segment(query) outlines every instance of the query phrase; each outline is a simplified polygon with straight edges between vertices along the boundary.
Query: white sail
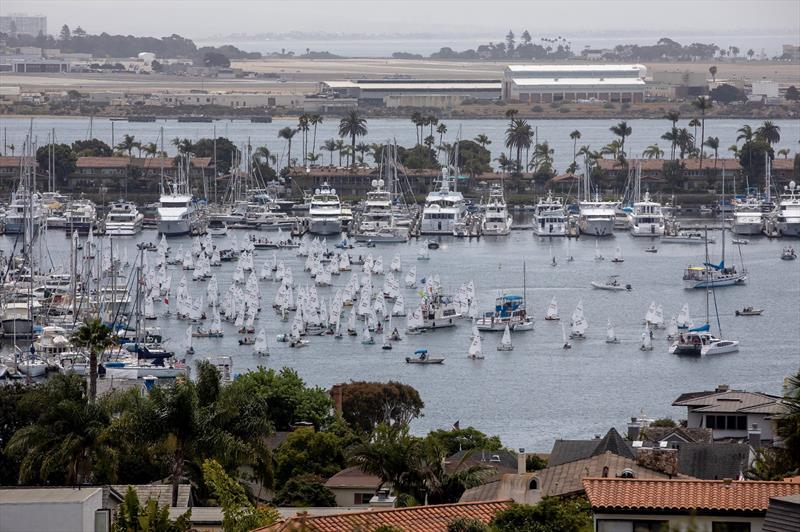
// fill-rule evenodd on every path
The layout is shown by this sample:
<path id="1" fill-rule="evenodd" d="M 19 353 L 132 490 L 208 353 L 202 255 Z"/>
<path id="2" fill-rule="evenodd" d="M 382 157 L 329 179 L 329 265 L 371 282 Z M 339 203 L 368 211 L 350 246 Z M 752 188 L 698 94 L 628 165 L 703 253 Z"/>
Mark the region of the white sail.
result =
<path id="1" fill-rule="evenodd" d="M 646 325 L 645 330 L 642 334 L 642 341 L 641 350 L 652 350 L 652 342 L 649 325 Z"/>
<path id="2" fill-rule="evenodd" d="M 578 305 L 572 315 L 571 329 L 571 333 L 573 336 L 582 337 L 585 333 L 588 328 L 588 324 L 584 316 L 582 301 L 579 301 Z"/>
<path id="3" fill-rule="evenodd" d="M 654 317 L 652 324 L 654 328 L 664 328 L 664 322 L 663 309 L 662 305 L 658 305 L 655 310 Z"/>
<path id="4" fill-rule="evenodd" d="M 406 314 L 404 303 L 404 299 L 402 293 L 399 293 L 396 298 L 393 306 L 391 312 L 391 316 L 405 316 Z"/>
<path id="5" fill-rule="evenodd" d="M 610 318 L 609 318 L 607 322 L 607 342 L 615 342 L 616 338 L 614 328 Z"/>
<path id="6" fill-rule="evenodd" d="M 650 305 L 647 311 L 644 319 L 645 323 L 653 324 L 657 321 L 656 312 L 656 304 L 654 300 Z"/>
<path id="7" fill-rule="evenodd" d="M 476 359 L 484 358 L 482 351 L 482 341 L 480 335 L 473 333 L 471 343 L 468 352 L 468 357 Z"/>
<path id="8" fill-rule="evenodd" d="M 417 257 L 418 260 L 428 260 L 430 257 L 429 250 L 425 247 L 423 247 L 418 250 Z"/>
<path id="9" fill-rule="evenodd" d="M 396 255 L 393 259 L 390 265 L 390 271 L 394 272 L 398 272 L 402 271 L 402 265 L 401 260 L 399 255 Z"/>
<path id="10" fill-rule="evenodd" d="M 600 252 L 599 247 L 599 242 L 597 239 L 595 242 L 595 254 L 594 256 L 595 260 L 604 260 L 604 258 Z"/>
<path id="11" fill-rule="evenodd" d="M 625 260 L 623 258 L 623 257 L 621 249 L 618 245 L 615 250 L 614 260 L 619 261 Z"/>
<path id="12" fill-rule="evenodd" d="M 416 265 L 413 265 L 409 270 L 405 278 L 405 284 L 407 288 L 416 288 Z"/>
<path id="13" fill-rule="evenodd" d="M 362 333 L 362 343 L 365 343 L 374 341 L 373 338 L 372 334 L 369 328 L 369 319 L 365 320 L 365 321 Z"/>
<path id="14" fill-rule="evenodd" d="M 269 355 L 269 351 L 268 347 L 267 342 L 266 332 L 264 328 L 261 328 L 256 336 L 255 340 L 254 347 L 255 354 L 264 356 Z"/>
<path id="15" fill-rule="evenodd" d="M 667 337 L 671 339 L 676 338 L 679 333 L 677 320 L 675 316 L 672 316 L 667 326 Z"/>
<path id="16" fill-rule="evenodd" d="M 184 346 L 187 352 L 189 352 L 193 350 L 192 343 L 193 339 L 192 332 L 193 329 L 191 325 L 189 325 L 185 333 L 184 342 Z"/>
<path id="17" fill-rule="evenodd" d="M 145 299 L 144 314 L 145 319 L 155 319 L 156 317 L 154 305 L 152 298 L 148 297 Z"/>
<path id="18" fill-rule="evenodd" d="M 218 310 L 214 306 L 213 313 L 212 324 L 210 330 L 210 332 L 217 334 L 222 334 L 222 328 L 221 319 Z"/>
<path id="19" fill-rule="evenodd" d="M 506 349 L 510 349 L 514 347 L 511 340 L 511 332 L 508 324 L 506 324 L 500 344 L 500 346 Z"/>
<path id="20" fill-rule="evenodd" d="M 688 303 L 685 303 L 682 308 L 677 317 L 677 326 L 680 328 L 687 328 L 691 327 L 692 322 L 691 321 L 689 307 Z"/>
<path id="21" fill-rule="evenodd" d="M 350 331 L 351 333 L 356 331 L 356 311 L 355 307 L 352 307 L 348 319 L 348 323 L 347 327 L 349 333 Z"/>
<path id="22" fill-rule="evenodd" d="M 407 329 L 411 331 L 418 329 L 424 326 L 423 313 L 421 307 L 417 307 L 412 313 L 407 316 Z"/>
<path id="23" fill-rule="evenodd" d="M 554 320 L 559 318 L 558 311 L 558 307 L 556 297 L 554 296 L 549 303 L 548 308 L 546 314 L 546 319 Z"/>
<path id="24" fill-rule="evenodd" d="M 379 256 L 375 261 L 371 269 L 372 273 L 376 274 L 377 275 L 381 275 L 384 273 L 384 269 L 382 256 Z"/>

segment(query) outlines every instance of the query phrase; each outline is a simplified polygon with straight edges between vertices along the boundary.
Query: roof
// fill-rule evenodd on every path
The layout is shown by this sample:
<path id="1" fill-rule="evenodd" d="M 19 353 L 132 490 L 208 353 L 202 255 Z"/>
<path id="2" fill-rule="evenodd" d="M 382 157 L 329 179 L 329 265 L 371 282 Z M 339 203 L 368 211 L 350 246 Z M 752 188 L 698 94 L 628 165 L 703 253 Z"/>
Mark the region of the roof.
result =
<path id="1" fill-rule="evenodd" d="M 668 441 L 673 442 L 710 443 L 713 441 L 712 437 L 713 431 L 707 428 L 689 428 L 680 426 L 674 427 L 656 427 L 650 426 L 642 430 L 639 439 L 650 442 L 657 442 Z"/>
<path id="2" fill-rule="evenodd" d="M 300 516 L 259 529 L 253 532 L 275 532 L 301 529 L 316 532 L 339 532 L 353 530 L 364 532 L 371 532 L 384 525 L 396 527 L 406 532 L 445 532 L 449 523 L 456 517 L 466 517 L 487 523 L 499 512 L 511 507 L 512 501 L 501 501 L 422 506 L 382 510 L 372 510 L 347 514 L 311 517 Z"/>
<path id="3" fill-rule="evenodd" d="M 568 65 L 529 64 L 525 65 L 509 65 L 505 68 L 512 72 L 529 72 L 533 73 L 538 72 L 610 72 L 629 71 L 632 73 L 647 69 L 645 66 L 640 64 L 629 64 L 625 65 L 617 64 L 585 65 L 586 64 L 574 65 Z"/>
<path id="4" fill-rule="evenodd" d="M 745 413 L 778 414 L 784 412 L 786 407 L 781 402 L 780 397 L 757 392 L 750 392 L 735 390 L 726 390 L 696 397 L 684 398 L 679 397 L 672 405 L 677 406 L 687 406 L 692 412 L 707 413 Z"/>
<path id="5" fill-rule="evenodd" d="M 334 80 L 322 82 L 332 89 L 353 89 L 357 88 L 363 91 L 382 90 L 494 90 L 501 91 L 501 80 L 480 80 L 476 81 L 470 80 L 399 80 L 395 81 L 373 80 Z"/>
<path id="6" fill-rule="evenodd" d="M 512 80 L 515 85 L 526 87 L 533 86 L 551 86 L 556 85 L 560 87 L 581 86 L 630 86 L 643 88 L 647 85 L 644 80 L 637 78 L 611 77 L 607 78 L 599 77 L 589 77 L 573 78 L 569 77 L 559 78 L 532 78 L 512 77 Z"/>
<path id="7" fill-rule="evenodd" d="M 159 168 L 163 165 L 166 168 L 171 168 L 174 164 L 174 157 L 168 157 L 164 158 L 160 157 L 145 158 L 121 156 L 102 157 L 94 156 L 89 156 L 85 157 L 79 157 L 76 162 L 76 168 L 125 168 L 130 165 L 137 166 L 149 169 L 154 168 Z M 190 159 L 193 167 L 211 167 L 212 158 L 208 157 L 198 157 Z"/>
<path id="8" fill-rule="evenodd" d="M 791 495 L 771 498 L 769 507 L 767 511 L 762 529 L 763 532 L 787 532 L 800 530 L 800 495 Z"/>
<path id="9" fill-rule="evenodd" d="M 474 466 L 480 466 L 493 473 L 489 478 L 495 477 L 499 474 L 516 473 L 517 469 L 517 455 L 507 450 L 494 451 L 479 449 L 473 449 L 469 450 L 463 450 L 445 458 L 445 470 L 451 473 L 456 471 Z"/>
<path id="10" fill-rule="evenodd" d="M 131 485 L 136 490 L 138 499 L 142 503 L 150 499 L 158 501 L 159 506 L 172 506 L 172 484 L 147 484 L 143 485 Z M 176 507 L 186 507 L 190 506 L 191 498 L 191 485 L 187 484 L 180 484 L 178 487 L 178 498 Z M 127 493 L 128 485 L 112 485 L 112 488 L 123 496 Z"/>
<path id="11" fill-rule="evenodd" d="M 0 489 L 0 505 L 9 504 L 46 504 L 75 503 L 84 502 L 99 492 L 102 493 L 102 487 L 95 487 L 73 488 L 64 487 L 50 488 L 4 488 Z"/>
<path id="12" fill-rule="evenodd" d="M 627 159 L 628 167 L 633 167 L 636 163 L 640 164 L 643 172 L 661 172 L 665 163 L 670 161 L 667 159 L 632 159 Z M 737 159 L 731 158 L 720 158 L 716 160 L 716 168 L 721 171 L 723 164 L 726 171 L 738 171 L 742 169 Z M 611 159 L 599 158 L 597 162 L 598 167 L 606 171 L 623 169 L 617 159 Z M 685 170 L 695 171 L 700 169 L 700 158 L 688 158 L 677 161 L 683 164 Z M 715 159 L 707 157 L 703 161 L 703 168 L 715 168 Z M 715 393 L 713 392 L 697 392 L 700 393 Z"/>
<path id="13" fill-rule="evenodd" d="M 374 475 L 362 471 L 361 468 L 356 466 L 347 468 L 340 471 L 331 477 L 325 482 L 325 486 L 329 488 L 363 488 L 373 490 L 377 489 L 381 484 L 380 478 Z"/>
<path id="14" fill-rule="evenodd" d="M 27 160 L 28 164 L 35 162 L 33 157 L 9 156 L 0 156 L 0 167 L 10 167 L 17 168 L 23 165 L 23 160 Z"/>
<path id="15" fill-rule="evenodd" d="M 700 479 L 717 480 L 728 478 L 739 478 L 748 469 L 750 456 L 750 448 L 749 444 L 731 443 L 681 443 L 678 447 L 678 471 L 683 474 Z"/>
<path id="16" fill-rule="evenodd" d="M 635 460 L 635 455 L 628 442 L 624 440 L 615 428 L 611 428 L 603 438 L 590 440 L 556 440 L 552 450 L 547 464 L 551 467 L 574 461 L 609 452 Z"/>
<path id="17" fill-rule="evenodd" d="M 689 480 L 683 479 L 655 480 L 604 478 L 587 478 L 582 481 L 592 508 L 595 512 L 605 510 L 687 512 L 693 511 L 750 512 L 765 513 L 768 507 L 770 498 L 775 497 L 800 494 L 800 484 L 784 482 L 762 481 Z"/>
<path id="18" fill-rule="evenodd" d="M 79 157 L 76 162 L 76 168 L 125 168 L 132 164 L 133 160 L 127 157 L 120 156 L 102 157 L 88 156 L 90 157 Z"/>

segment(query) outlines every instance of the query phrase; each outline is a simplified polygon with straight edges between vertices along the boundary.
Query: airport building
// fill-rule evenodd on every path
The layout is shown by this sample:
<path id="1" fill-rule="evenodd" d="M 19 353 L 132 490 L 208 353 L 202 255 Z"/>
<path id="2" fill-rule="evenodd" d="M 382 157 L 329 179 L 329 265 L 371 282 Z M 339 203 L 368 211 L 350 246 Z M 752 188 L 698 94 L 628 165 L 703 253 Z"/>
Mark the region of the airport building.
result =
<path id="1" fill-rule="evenodd" d="M 445 107 L 457 105 L 468 99 L 499 100 L 501 93 L 501 80 L 458 80 L 392 79 L 366 79 L 362 80 L 327 81 L 321 83 L 320 90 L 321 94 L 332 94 L 338 97 L 356 98 L 361 106 L 375 106 L 395 108 L 400 107 Z"/>
<path id="2" fill-rule="evenodd" d="M 505 68 L 502 84 L 502 98 L 507 101 L 518 101 L 526 103 L 547 103 L 565 101 L 598 100 L 619 103 L 639 103 L 644 101 L 646 89 L 645 78 L 647 68 L 643 65 L 593 65 L 510 65 Z"/>

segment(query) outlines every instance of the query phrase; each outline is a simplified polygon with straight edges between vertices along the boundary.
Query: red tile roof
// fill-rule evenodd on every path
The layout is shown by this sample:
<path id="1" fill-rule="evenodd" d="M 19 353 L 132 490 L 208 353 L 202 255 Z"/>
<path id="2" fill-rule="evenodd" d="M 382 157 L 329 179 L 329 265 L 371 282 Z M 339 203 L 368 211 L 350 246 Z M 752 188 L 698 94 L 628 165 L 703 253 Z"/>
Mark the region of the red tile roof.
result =
<path id="1" fill-rule="evenodd" d="M 457 517 L 466 517 L 487 523 L 500 511 L 510 508 L 512 503 L 510 500 L 501 501 L 422 506 L 383 510 L 375 510 L 336 515 L 313 517 L 297 517 L 259 529 L 253 532 L 280 532 L 294 530 L 302 530 L 316 532 L 344 532 L 354 530 L 361 532 L 371 532 L 384 525 L 396 527 L 406 532 L 446 532 L 448 524 Z"/>
<path id="2" fill-rule="evenodd" d="M 133 162 L 127 157 L 120 156 L 104 157 L 78 157 L 76 164 L 76 168 L 125 168 Z"/>
<path id="3" fill-rule="evenodd" d="M 774 497 L 800 494 L 800 484 L 788 482 L 768 481 L 687 480 L 681 479 L 659 480 L 647 479 L 587 478 L 582 481 L 593 510 L 611 510 L 712 511 L 735 511 L 766 512 L 770 497 Z"/>
<path id="4" fill-rule="evenodd" d="M 643 172 L 650 171 L 661 171 L 665 162 L 669 159 L 628 159 L 628 164 L 632 167 L 635 163 L 640 163 Z M 716 162 L 716 167 L 720 170 L 724 164 L 726 171 L 737 171 L 742 169 L 737 159 L 729 158 L 719 158 Z M 606 171 L 613 170 L 617 171 L 622 168 L 617 159 L 601 159 L 597 160 L 598 167 Z M 678 161 L 683 164 L 686 170 L 698 170 L 700 167 L 700 158 L 688 158 Z M 713 158 L 706 157 L 703 161 L 703 168 L 715 168 L 715 162 Z"/>
<path id="5" fill-rule="evenodd" d="M 0 156 L 0 167 L 12 167 L 16 168 L 21 166 L 24 157 L 18 156 Z M 31 157 L 26 157 L 28 162 L 33 162 Z"/>
<path id="6" fill-rule="evenodd" d="M 325 486 L 329 488 L 362 488 L 377 489 L 381 484 L 380 478 L 371 474 L 365 473 L 358 467 L 350 467 L 340 471 L 334 475 L 325 482 Z"/>

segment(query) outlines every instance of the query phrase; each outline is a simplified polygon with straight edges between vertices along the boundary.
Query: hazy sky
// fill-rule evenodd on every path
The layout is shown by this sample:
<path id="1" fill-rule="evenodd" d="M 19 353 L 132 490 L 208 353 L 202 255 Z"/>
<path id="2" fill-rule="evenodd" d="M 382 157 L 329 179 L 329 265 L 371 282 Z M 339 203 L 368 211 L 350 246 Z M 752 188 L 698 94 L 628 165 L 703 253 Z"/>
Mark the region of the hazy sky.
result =
<path id="1" fill-rule="evenodd" d="M 65 23 L 73 28 L 80 25 L 87 31 L 160 36 L 176 33 L 192 38 L 202 38 L 216 34 L 303 31 L 390 33 L 394 32 L 491 33 L 527 28 L 534 35 L 618 32 L 640 34 L 654 30 L 654 40 L 669 33 L 722 34 L 733 32 L 781 32 L 788 35 L 800 35 L 800 1 L 796 0 L 483 0 L 366 0 L 360 1 L 304 0 L 1 0 L 0 15 L 18 12 L 47 15 L 49 33 L 55 33 Z"/>

